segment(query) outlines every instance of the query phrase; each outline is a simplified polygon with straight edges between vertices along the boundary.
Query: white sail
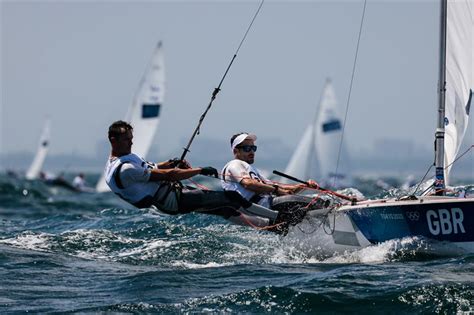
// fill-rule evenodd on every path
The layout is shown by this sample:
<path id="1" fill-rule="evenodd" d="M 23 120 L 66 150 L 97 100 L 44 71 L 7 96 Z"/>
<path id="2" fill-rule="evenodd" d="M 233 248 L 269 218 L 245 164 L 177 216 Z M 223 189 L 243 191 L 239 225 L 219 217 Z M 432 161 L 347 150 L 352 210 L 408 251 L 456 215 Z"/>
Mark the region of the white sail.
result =
<path id="1" fill-rule="evenodd" d="M 340 180 L 346 174 L 342 170 L 341 163 L 347 163 L 347 156 L 339 160 L 339 167 L 336 167 L 338 162 L 339 148 L 342 135 L 342 121 L 334 91 L 331 81 L 328 79 L 323 90 L 320 100 L 319 109 L 315 119 L 307 128 L 292 157 L 284 173 L 306 180 L 310 178 L 318 180 L 325 185 L 337 186 L 341 185 Z M 341 151 L 341 155 L 348 155 L 344 146 Z M 290 181 L 284 180 L 285 184 Z"/>
<path id="2" fill-rule="evenodd" d="M 294 177 L 299 178 L 305 180 L 316 177 L 314 176 L 318 174 L 318 169 L 314 145 L 315 139 L 314 126 L 314 122 L 306 128 L 305 132 L 291 158 L 285 170 L 285 173 Z M 289 183 L 288 179 L 285 178 L 281 180 L 284 183 Z"/>
<path id="3" fill-rule="evenodd" d="M 26 179 L 33 180 L 38 178 L 42 169 L 47 153 L 49 149 L 50 141 L 50 122 L 51 121 L 47 120 L 44 125 L 39 144 L 38 149 L 32 163 L 29 168 L 26 174 Z"/>
<path id="4" fill-rule="evenodd" d="M 454 161 L 461 145 L 468 123 L 470 106 L 472 102 L 474 87 L 474 3 L 470 0 L 449 0 L 447 8 L 446 67 L 445 132 L 445 167 L 445 182 L 448 183 L 449 173 L 451 168 L 450 164 Z"/>
<path id="5" fill-rule="evenodd" d="M 334 178 L 339 178 L 344 174 L 341 170 L 342 166 L 340 157 L 338 166 L 338 160 L 339 150 L 342 134 L 342 130 L 343 124 L 333 86 L 328 79 L 324 90 L 316 122 L 317 127 L 315 131 L 316 137 L 316 144 L 318 148 L 317 155 L 320 167 L 320 178 L 331 181 L 327 184 L 333 185 L 338 183 L 333 181 Z"/>
<path id="6" fill-rule="evenodd" d="M 161 108 L 164 99 L 165 89 L 165 77 L 164 58 L 161 40 L 157 46 L 153 54 L 149 65 L 140 83 L 139 88 L 135 97 L 132 105 L 128 110 L 125 120 L 132 124 L 134 137 L 133 142 L 133 152 L 142 157 L 146 157 L 154 137 L 158 125 Z M 110 190 L 105 182 L 103 174 L 96 187 L 97 192 L 104 192 Z"/>

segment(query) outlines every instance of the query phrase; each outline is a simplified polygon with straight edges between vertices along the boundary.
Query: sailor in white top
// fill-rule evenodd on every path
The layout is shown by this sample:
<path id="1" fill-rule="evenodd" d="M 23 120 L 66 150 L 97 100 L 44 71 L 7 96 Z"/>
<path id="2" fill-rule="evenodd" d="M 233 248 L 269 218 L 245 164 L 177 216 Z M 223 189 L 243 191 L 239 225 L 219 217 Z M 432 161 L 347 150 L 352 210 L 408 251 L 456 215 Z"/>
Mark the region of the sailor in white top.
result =
<path id="1" fill-rule="evenodd" d="M 178 207 L 177 201 L 177 197 L 175 193 L 170 193 L 170 185 L 156 181 L 150 181 L 151 174 L 153 169 L 158 169 L 158 165 L 145 161 L 134 153 L 130 153 L 119 157 L 115 156 L 111 156 L 107 163 L 105 171 L 105 178 L 106 182 L 113 192 L 117 194 L 123 199 L 140 208 L 145 207 L 149 207 L 153 203 L 158 201 L 162 208 L 168 211 L 177 211 Z"/>
<path id="2" fill-rule="evenodd" d="M 247 189 L 240 183 L 243 178 L 250 178 L 260 183 L 267 184 L 272 186 L 272 191 L 275 189 L 270 181 L 260 174 L 258 170 L 251 165 L 244 161 L 239 159 L 233 159 L 225 165 L 222 172 L 223 176 L 222 185 L 223 189 L 227 191 L 236 191 L 247 200 L 254 202 L 269 208 L 271 195 L 268 193 L 259 194 L 254 190 Z"/>
<path id="3" fill-rule="evenodd" d="M 231 147 L 234 159 L 227 163 L 222 170 L 222 186 L 225 191 L 236 191 L 247 200 L 275 210 L 289 210 L 299 205 L 300 207 L 308 205 L 313 200 L 309 197 L 293 195 L 307 187 L 311 187 L 318 188 L 316 182 L 310 180 L 307 185 L 302 184 L 292 185 L 275 184 L 270 181 L 261 174 L 258 169 L 252 166 L 255 160 L 255 154 L 257 150 L 255 143 L 257 138 L 254 134 L 244 133 L 235 134 L 231 139 Z M 294 222 L 299 221 L 303 218 L 305 214 L 301 212 L 295 215 Z"/>

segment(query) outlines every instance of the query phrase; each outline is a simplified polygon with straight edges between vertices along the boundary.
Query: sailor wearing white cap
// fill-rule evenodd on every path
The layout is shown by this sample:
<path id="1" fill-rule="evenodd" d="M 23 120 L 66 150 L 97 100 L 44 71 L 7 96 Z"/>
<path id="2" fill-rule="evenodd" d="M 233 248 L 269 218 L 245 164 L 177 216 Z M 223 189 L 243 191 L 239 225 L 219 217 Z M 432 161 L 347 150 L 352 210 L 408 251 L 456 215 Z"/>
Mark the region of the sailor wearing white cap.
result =
<path id="1" fill-rule="evenodd" d="M 298 204 L 303 206 L 310 204 L 311 198 L 303 196 L 286 196 L 292 195 L 304 189 L 308 186 L 303 184 L 291 185 L 275 184 L 266 178 L 252 165 L 255 161 L 255 156 L 257 149 L 255 142 L 258 138 L 254 134 L 242 132 L 231 137 L 230 143 L 234 159 L 227 163 L 222 170 L 222 186 L 225 191 L 237 191 L 242 197 L 251 202 L 256 203 L 265 207 L 277 210 L 286 209 L 293 207 Z M 317 187 L 317 183 L 311 180 L 308 183 L 310 187 Z M 305 213 L 297 215 L 302 219 Z"/>

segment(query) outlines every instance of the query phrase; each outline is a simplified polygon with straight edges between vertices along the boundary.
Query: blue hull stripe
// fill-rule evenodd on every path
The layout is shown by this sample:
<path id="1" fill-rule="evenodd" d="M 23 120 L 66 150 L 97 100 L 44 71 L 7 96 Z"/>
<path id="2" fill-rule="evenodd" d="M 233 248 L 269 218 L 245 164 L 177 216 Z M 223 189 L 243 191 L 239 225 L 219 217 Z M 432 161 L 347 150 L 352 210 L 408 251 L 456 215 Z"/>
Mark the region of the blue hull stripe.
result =
<path id="1" fill-rule="evenodd" d="M 378 243 L 392 239 L 414 236 L 422 236 L 440 241 L 459 242 L 474 242 L 474 202 L 467 202 L 457 203 L 443 202 L 445 203 L 408 205 L 362 208 L 349 210 L 348 214 L 355 224 L 366 238 L 372 243 Z"/>

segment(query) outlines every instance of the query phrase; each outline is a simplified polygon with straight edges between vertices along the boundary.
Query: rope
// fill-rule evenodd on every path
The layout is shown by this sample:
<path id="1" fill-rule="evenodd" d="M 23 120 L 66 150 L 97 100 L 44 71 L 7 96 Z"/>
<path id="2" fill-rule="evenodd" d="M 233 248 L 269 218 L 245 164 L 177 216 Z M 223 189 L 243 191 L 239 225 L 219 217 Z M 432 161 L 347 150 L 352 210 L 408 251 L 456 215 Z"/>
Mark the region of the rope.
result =
<path id="1" fill-rule="evenodd" d="M 235 56 L 238 53 L 251 28 L 256 18 L 262 7 L 265 0 L 262 0 L 252 20 L 239 45 L 236 51 Z"/>
<path id="2" fill-rule="evenodd" d="M 259 230 L 266 230 L 278 227 L 279 226 L 286 224 L 286 222 L 281 222 L 273 225 L 269 225 L 264 227 L 260 227 L 255 225 L 249 220 L 248 221 L 247 216 L 241 213 L 242 216 L 246 223 L 253 228 Z"/>
<path id="3" fill-rule="evenodd" d="M 305 231 L 299 226 L 296 227 L 303 233 L 308 235 L 316 232 L 322 225 L 324 233 L 328 235 L 332 235 L 334 233 L 335 229 L 335 220 L 336 216 L 333 212 L 341 206 L 343 205 L 341 204 L 335 204 L 323 217 L 320 221 L 319 225 L 316 226 L 312 231 L 308 232 L 309 231 Z M 333 214 L 333 226 L 331 229 L 331 225 L 329 221 L 329 216 L 332 212 Z M 330 228 L 329 233 L 326 229 L 326 225 Z M 310 219 L 306 218 L 310 223 L 311 224 L 312 223 Z"/>
<path id="4" fill-rule="evenodd" d="M 446 169 L 451 166 L 466 154 L 471 150 L 474 148 L 474 144 L 472 145 L 463 153 L 454 160 L 454 161 L 444 168 L 445 169 Z"/>
<path id="5" fill-rule="evenodd" d="M 333 211 L 333 209 L 329 212 L 328 213 L 326 217 L 325 216 L 326 221 L 323 222 L 326 222 L 327 220 L 327 225 L 328 225 L 330 230 L 327 232 L 325 227 L 326 225 L 323 225 L 323 231 L 328 235 L 333 235 L 335 231 L 335 221 L 336 215 L 334 212 L 333 217 L 333 228 L 331 228 L 331 226 L 329 222 L 329 213 Z"/>
<path id="6" fill-rule="evenodd" d="M 366 4 L 367 0 L 365 0 L 363 10 L 359 31 L 358 38 L 354 60 L 349 90 L 348 96 L 346 104 L 346 108 L 342 131 L 339 147 L 337 160 L 335 176 L 333 182 L 333 187 L 336 187 L 336 183 L 338 176 L 338 171 L 340 160 L 345 129 L 346 122 L 349 108 L 352 89 L 355 73 L 358 55 L 361 36 L 366 8 Z"/>
<path id="7" fill-rule="evenodd" d="M 342 203 L 338 203 L 327 212 L 322 219 L 320 224 L 311 231 L 310 232 L 304 231 L 301 227 L 297 226 L 300 231 L 305 234 L 312 234 L 318 230 L 322 225 L 324 232 L 328 235 L 332 235 L 335 230 L 335 214 L 333 221 L 333 228 L 331 228 L 331 224 L 329 222 L 329 214 L 342 205 Z M 257 230 L 267 230 L 272 229 L 287 223 L 288 222 L 282 222 L 272 225 L 262 227 L 254 225 L 250 220 L 248 220 L 246 214 L 241 213 L 242 217 L 247 224 L 249 226 Z M 319 193 L 311 199 L 306 206 L 302 207 L 304 209 L 308 209 L 312 205 L 318 200 L 323 199 L 320 197 L 323 193 L 331 196 L 331 198 L 339 198 L 338 196 L 334 195 L 332 191 L 325 191 L 323 192 L 319 191 Z M 204 190 L 209 190 L 207 187 L 192 180 L 187 179 L 198 188 Z M 326 231 L 325 225 L 326 221 L 330 229 L 330 232 Z M 318 191 L 318 189 L 309 187 L 305 187 L 306 189 L 311 190 Z M 226 181 L 238 183 L 238 181 L 226 180 Z M 276 181 L 270 181 L 273 183 L 279 183 Z M 223 174 L 219 173 L 222 177 Z M 237 208 L 235 210 L 239 212 Z M 239 178 L 244 178 L 242 177 L 236 177 Z"/>
<path id="8" fill-rule="evenodd" d="M 435 164 L 431 164 L 430 166 L 421 180 L 413 193 L 413 195 L 416 195 L 416 193 L 418 189 L 421 185 L 424 180 L 431 169 L 434 165 Z"/>
<path id="9" fill-rule="evenodd" d="M 325 221 L 321 221 L 321 222 L 318 227 L 317 225 L 312 231 L 308 232 L 309 231 L 305 231 L 299 226 L 297 226 L 298 230 L 304 234 L 308 235 L 312 234 L 318 230 L 324 222 Z M 310 224 L 313 223 L 308 219 L 307 219 Z"/>
<path id="10" fill-rule="evenodd" d="M 451 189 L 446 188 L 444 189 L 439 190 L 437 191 L 445 192 L 456 193 L 456 191 Z M 431 188 L 432 188 L 432 186 L 428 187 Z M 434 194 L 429 194 L 432 195 Z"/>
<path id="11" fill-rule="evenodd" d="M 335 214 L 333 221 L 333 228 L 331 228 L 331 224 L 329 222 L 329 214 L 337 208 L 344 204 L 340 202 L 330 209 L 324 216 L 319 225 L 313 231 L 309 232 L 303 231 L 298 225 L 298 229 L 303 233 L 307 234 L 311 234 L 317 231 L 323 224 L 325 225 L 326 221 L 330 229 L 330 232 L 327 232 L 325 227 L 323 227 L 325 233 L 329 235 L 333 234 L 335 230 Z M 311 199 L 306 206 L 302 207 L 304 209 L 308 209 L 312 205 L 318 200 L 322 199 L 320 196 L 324 194 L 340 200 L 340 196 L 350 197 L 334 192 L 330 190 L 326 190 L 322 191 L 317 188 L 308 187 L 304 187 L 305 189 L 310 190 L 318 191 L 318 194 Z M 259 230 L 268 230 L 279 226 L 288 223 L 286 222 L 280 222 L 280 223 L 263 227 L 257 226 L 247 219 L 246 215 L 241 213 L 242 217 L 249 227 Z M 200 184 L 190 179 L 187 179 L 192 183 L 198 188 L 204 190 L 210 190 L 205 186 Z M 227 182 L 239 183 L 239 180 L 235 180 L 227 179 Z M 248 178 L 245 176 L 232 176 L 236 179 Z M 283 184 L 277 181 L 269 181 L 272 183 Z M 224 174 L 219 172 L 218 175 L 222 178 Z M 297 193 L 294 194 L 297 195 Z"/>
<path id="12" fill-rule="evenodd" d="M 307 186 L 303 188 L 306 190 L 311 190 L 316 191 L 330 195 L 340 198 L 339 196 L 342 196 L 346 198 L 353 199 L 352 197 L 338 193 L 328 189 L 321 190 L 318 188 L 313 188 Z M 229 182 L 236 183 L 240 183 L 240 180 L 235 180 L 227 179 L 224 181 Z M 269 181 L 273 184 L 277 184 L 284 185 L 287 185 L 282 182 L 276 181 Z M 236 179 L 240 179 L 247 178 L 249 177 L 243 176 L 232 176 Z M 217 174 L 221 177 L 216 179 L 222 179 L 224 174 L 223 173 L 219 173 Z M 361 200 L 357 200 L 355 201 L 359 201 Z"/>
<path id="13" fill-rule="evenodd" d="M 198 183 L 190 179 L 187 179 L 198 188 L 205 191 L 210 190 L 209 188 L 204 185 Z"/>
<path id="14" fill-rule="evenodd" d="M 253 24 L 265 0 L 262 0 L 253 18 L 242 39 L 228 66 L 223 76 L 220 81 L 219 85 L 215 88 L 212 94 L 211 99 L 207 107 L 204 112 L 201 116 L 199 120 L 198 124 L 193 133 L 187 145 L 183 150 L 183 152 L 180 158 L 180 161 L 184 161 L 186 154 L 191 151 L 189 149 L 196 135 L 200 134 L 200 128 L 201 126 L 217 95 L 221 89 L 221 86 L 229 71 L 237 55 Z"/>

